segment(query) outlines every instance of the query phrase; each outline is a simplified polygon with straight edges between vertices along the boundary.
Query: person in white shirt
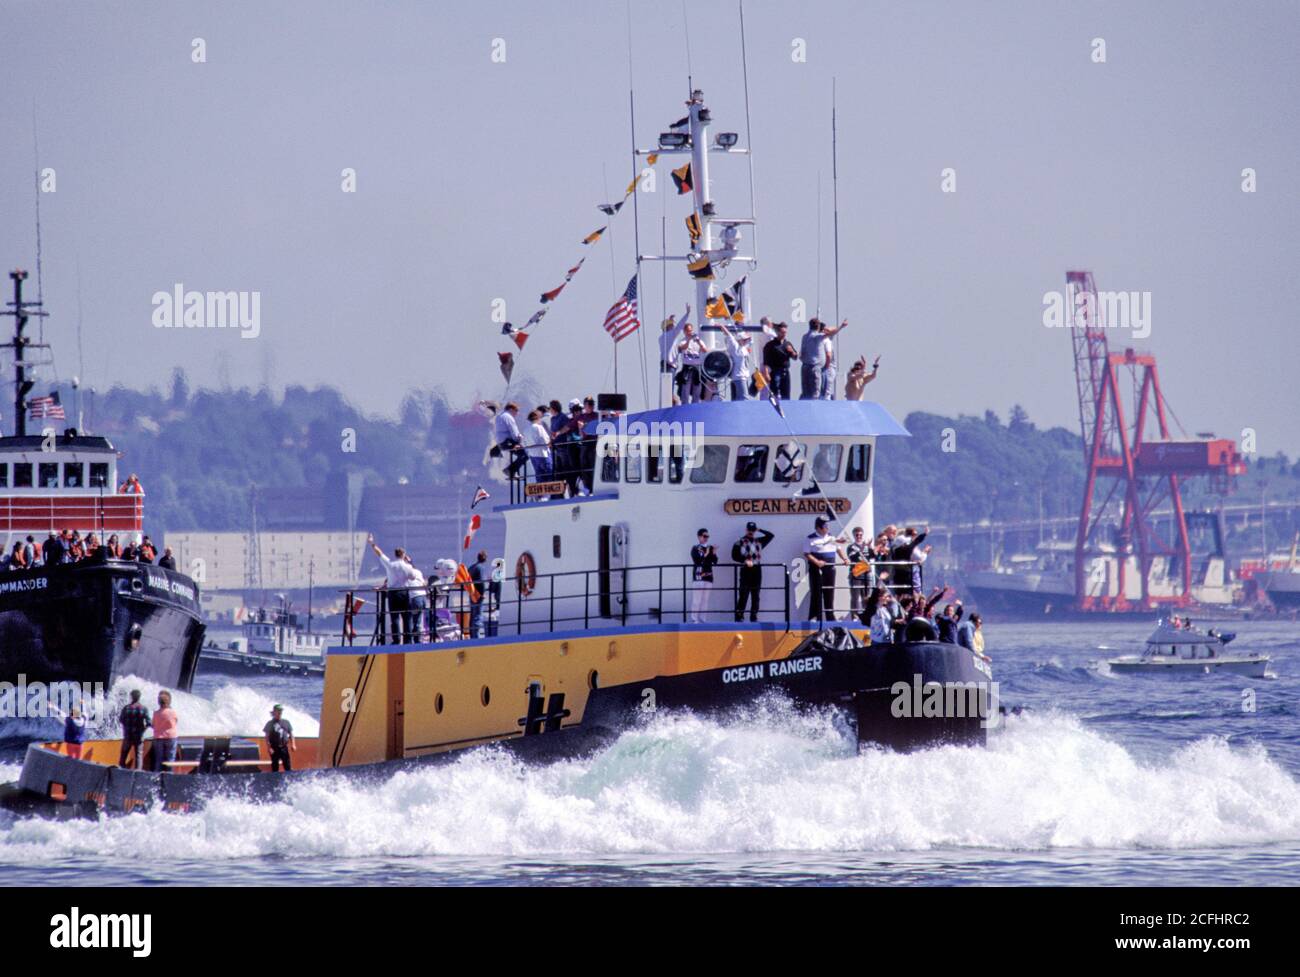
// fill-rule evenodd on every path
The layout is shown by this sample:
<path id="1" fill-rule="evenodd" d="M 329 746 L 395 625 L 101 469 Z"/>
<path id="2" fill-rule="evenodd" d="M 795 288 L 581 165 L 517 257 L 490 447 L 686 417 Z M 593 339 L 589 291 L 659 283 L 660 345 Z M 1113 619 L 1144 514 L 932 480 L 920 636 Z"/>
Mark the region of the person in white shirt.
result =
<path id="1" fill-rule="evenodd" d="M 410 609 L 409 615 L 411 640 L 417 643 L 427 638 L 432 632 L 432 625 L 429 612 L 428 585 L 424 574 L 415 566 L 409 551 L 403 551 L 402 558 L 407 563 L 407 592 Z"/>
<path id="2" fill-rule="evenodd" d="M 525 444 L 525 450 L 534 470 L 535 481 L 540 482 L 549 480 L 552 475 L 551 450 L 551 435 L 542 421 L 542 414 L 538 409 L 528 413 L 527 438 Z"/>
<path id="3" fill-rule="evenodd" d="M 731 400 L 735 401 L 748 399 L 753 369 L 753 362 L 751 358 L 753 347 L 752 336 L 747 332 L 742 332 L 738 335 L 732 332 L 723 322 L 721 326 L 727 341 L 728 351 L 732 360 L 731 385 Z"/>
<path id="4" fill-rule="evenodd" d="M 837 538 L 829 532 L 829 520 L 824 516 L 818 516 L 815 521 L 815 530 L 806 538 L 805 555 L 809 569 L 810 597 L 810 620 L 834 620 L 835 565 L 841 556 Z"/>
<path id="5" fill-rule="evenodd" d="M 391 627 L 391 643 L 408 643 L 411 639 L 410 588 L 417 577 L 423 582 L 422 576 L 406 559 L 406 552 L 401 548 L 395 548 L 393 557 L 389 559 L 377 545 L 372 534 L 366 539 L 385 570 L 386 597 Z"/>
<path id="6" fill-rule="evenodd" d="M 496 415 L 495 422 L 496 446 L 502 452 L 509 452 L 511 460 L 505 470 L 506 478 L 514 478 L 527 461 L 527 454 L 521 450 L 523 440 L 516 419 L 519 410 L 518 403 L 510 402 Z"/>
<path id="7" fill-rule="evenodd" d="M 826 400 L 835 400 L 835 389 L 837 373 L 835 358 L 835 350 L 834 337 L 848 325 L 847 320 L 843 320 L 838 327 L 828 327 L 823 324 L 822 331 L 824 339 L 824 349 L 825 355 L 821 371 L 819 399 Z"/>
<path id="8" fill-rule="evenodd" d="M 876 610 L 870 621 L 870 639 L 873 644 L 884 644 L 891 643 L 893 638 L 894 605 L 895 600 L 891 592 L 885 590 L 881 596 Z"/>
<path id="9" fill-rule="evenodd" d="M 661 365 L 661 373 L 675 373 L 679 360 L 676 348 L 677 342 L 690 314 L 690 305 L 688 304 L 680 320 L 676 320 L 671 315 L 664 321 L 659 342 Z"/>
<path id="10" fill-rule="evenodd" d="M 703 379 L 701 368 L 706 352 L 705 344 L 697 335 L 693 324 L 687 322 L 683 327 L 683 336 L 676 348 L 681 360 L 681 368 L 678 373 L 678 392 L 680 403 L 687 404 L 700 402 L 703 389 Z"/>

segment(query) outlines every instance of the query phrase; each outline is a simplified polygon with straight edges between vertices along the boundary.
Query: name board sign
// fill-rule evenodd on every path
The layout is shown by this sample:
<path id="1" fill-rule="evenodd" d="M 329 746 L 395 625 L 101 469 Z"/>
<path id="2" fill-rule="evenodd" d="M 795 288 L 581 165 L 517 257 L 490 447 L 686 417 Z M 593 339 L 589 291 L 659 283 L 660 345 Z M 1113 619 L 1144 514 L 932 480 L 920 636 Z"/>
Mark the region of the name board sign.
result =
<path id="1" fill-rule="evenodd" d="M 850 501 L 844 498 L 800 497 L 796 498 L 784 497 L 771 498 L 729 499 L 724 502 L 724 512 L 730 515 L 808 515 L 813 516 L 824 513 L 828 503 L 838 515 L 850 512 L 852 507 Z"/>
<path id="2" fill-rule="evenodd" d="M 525 493 L 526 497 L 532 497 L 556 495 L 562 495 L 566 488 L 566 482 L 562 480 L 545 482 L 532 483 L 525 486 Z"/>

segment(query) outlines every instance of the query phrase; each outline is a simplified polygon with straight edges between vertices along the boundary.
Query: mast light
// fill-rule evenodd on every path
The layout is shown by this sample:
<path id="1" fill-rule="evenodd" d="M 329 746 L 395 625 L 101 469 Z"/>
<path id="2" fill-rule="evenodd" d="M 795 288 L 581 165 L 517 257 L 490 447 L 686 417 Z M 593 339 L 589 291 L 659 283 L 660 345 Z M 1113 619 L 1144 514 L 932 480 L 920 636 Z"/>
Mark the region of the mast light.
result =
<path id="1" fill-rule="evenodd" d="M 732 132 L 721 132 L 716 135 L 715 140 L 715 144 L 718 148 L 725 149 L 733 148 L 738 142 L 738 133 Z"/>
<path id="2" fill-rule="evenodd" d="M 658 139 L 660 148 L 665 149 L 679 149 L 684 148 L 690 145 L 690 137 L 688 133 L 680 132 L 664 132 L 659 135 Z"/>

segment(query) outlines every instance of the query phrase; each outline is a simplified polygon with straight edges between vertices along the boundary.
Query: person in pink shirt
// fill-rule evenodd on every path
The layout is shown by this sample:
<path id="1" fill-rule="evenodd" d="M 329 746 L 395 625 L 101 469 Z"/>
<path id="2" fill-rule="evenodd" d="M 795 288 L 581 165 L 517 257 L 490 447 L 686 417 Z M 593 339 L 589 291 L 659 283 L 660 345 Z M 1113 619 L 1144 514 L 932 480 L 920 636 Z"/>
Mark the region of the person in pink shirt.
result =
<path id="1" fill-rule="evenodd" d="M 153 767 L 157 772 L 172 772 L 164 765 L 176 759 L 178 740 L 178 717 L 171 705 L 171 694 L 165 690 L 158 693 L 158 708 L 153 715 L 152 723 L 154 732 L 153 755 Z"/>

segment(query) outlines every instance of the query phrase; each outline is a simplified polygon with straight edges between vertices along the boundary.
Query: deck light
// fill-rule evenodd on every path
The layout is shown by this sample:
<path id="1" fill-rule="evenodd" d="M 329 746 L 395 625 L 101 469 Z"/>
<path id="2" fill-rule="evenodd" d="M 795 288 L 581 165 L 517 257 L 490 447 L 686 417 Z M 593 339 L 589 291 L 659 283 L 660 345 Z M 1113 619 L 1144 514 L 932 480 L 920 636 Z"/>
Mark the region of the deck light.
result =
<path id="1" fill-rule="evenodd" d="M 659 146 L 663 149 L 679 149 L 688 146 L 690 142 L 690 138 L 689 134 L 681 132 L 664 132 L 659 135 Z"/>
<path id="2" fill-rule="evenodd" d="M 732 132 L 723 132 L 716 135 L 715 140 L 715 144 L 718 148 L 725 149 L 729 149 L 735 146 L 738 142 L 738 133 Z"/>

